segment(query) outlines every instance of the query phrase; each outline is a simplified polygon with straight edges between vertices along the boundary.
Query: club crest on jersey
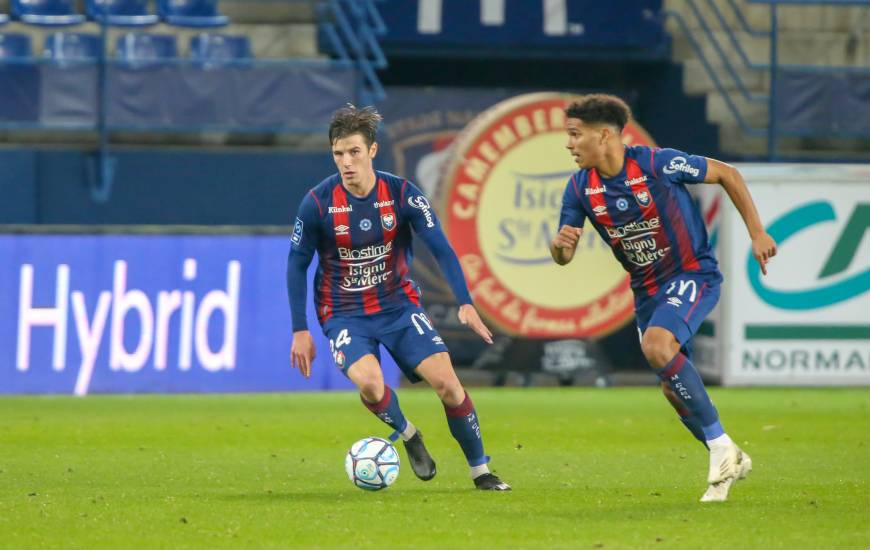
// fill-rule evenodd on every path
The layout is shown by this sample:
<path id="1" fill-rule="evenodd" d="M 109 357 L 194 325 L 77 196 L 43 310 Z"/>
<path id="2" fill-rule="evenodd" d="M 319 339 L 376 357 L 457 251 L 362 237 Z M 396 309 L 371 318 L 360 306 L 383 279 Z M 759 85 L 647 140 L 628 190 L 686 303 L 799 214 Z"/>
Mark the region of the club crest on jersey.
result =
<path id="1" fill-rule="evenodd" d="M 607 210 L 606 206 L 602 205 L 599 205 L 595 207 L 594 206 L 593 211 L 594 211 L 596 216 L 602 216 L 607 214 Z"/>
<path id="2" fill-rule="evenodd" d="M 388 231 L 393 229 L 395 225 L 395 215 L 391 213 L 381 214 L 381 220 L 383 228 Z"/>
<path id="3" fill-rule="evenodd" d="M 343 236 L 348 235 L 349 227 L 345 225 L 342 224 L 334 227 L 335 233 L 336 235 Z"/>
<path id="4" fill-rule="evenodd" d="M 303 231 L 303 221 L 297 217 L 295 221 L 293 232 L 291 238 L 291 242 L 296 245 L 300 245 L 302 241 Z"/>
<path id="5" fill-rule="evenodd" d="M 647 190 L 641 190 L 634 193 L 636 200 L 641 207 L 646 207 L 650 205 L 651 201 L 651 196 Z"/>
<path id="6" fill-rule="evenodd" d="M 628 209 L 628 202 L 624 197 L 620 197 L 616 202 L 617 209 L 624 212 Z"/>
<path id="7" fill-rule="evenodd" d="M 359 226 L 361 230 L 366 231 L 370 230 L 372 226 L 371 220 L 367 219 L 369 218 L 365 218 L 360 221 L 360 222 Z"/>

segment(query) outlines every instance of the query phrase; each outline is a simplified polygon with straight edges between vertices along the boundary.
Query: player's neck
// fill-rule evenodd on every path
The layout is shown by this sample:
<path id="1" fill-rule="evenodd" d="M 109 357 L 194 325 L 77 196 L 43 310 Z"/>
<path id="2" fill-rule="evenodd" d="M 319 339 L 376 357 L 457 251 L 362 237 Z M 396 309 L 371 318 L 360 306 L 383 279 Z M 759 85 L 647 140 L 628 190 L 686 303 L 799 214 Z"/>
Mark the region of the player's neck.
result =
<path id="1" fill-rule="evenodd" d="M 374 171 L 373 170 L 368 172 L 360 182 L 356 183 L 349 183 L 342 181 L 345 188 L 352 196 L 359 198 L 364 198 L 371 192 L 375 185 L 376 179 Z"/>
<path id="2" fill-rule="evenodd" d="M 600 163 L 596 168 L 600 176 L 606 179 L 615 177 L 623 170 L 625 162 L 625 152 L 624 148 L 621 144 L 619 148 L 611 148 L 606 151 Z"/>

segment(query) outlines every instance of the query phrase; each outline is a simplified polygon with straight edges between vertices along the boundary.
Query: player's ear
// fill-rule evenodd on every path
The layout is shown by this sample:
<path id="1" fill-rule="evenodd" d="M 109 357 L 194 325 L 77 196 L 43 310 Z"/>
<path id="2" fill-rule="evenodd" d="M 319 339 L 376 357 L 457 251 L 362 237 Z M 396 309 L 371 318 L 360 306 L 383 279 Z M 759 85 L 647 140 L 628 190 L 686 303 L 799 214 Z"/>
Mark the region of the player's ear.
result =
<path id="1" fill-rule="evenodd" d="M 369 152 L 370 158 L 375 158 L 376 155 L 378 151 L 378 144 L 377 142 L 373 142 L 369 149 Z"/>

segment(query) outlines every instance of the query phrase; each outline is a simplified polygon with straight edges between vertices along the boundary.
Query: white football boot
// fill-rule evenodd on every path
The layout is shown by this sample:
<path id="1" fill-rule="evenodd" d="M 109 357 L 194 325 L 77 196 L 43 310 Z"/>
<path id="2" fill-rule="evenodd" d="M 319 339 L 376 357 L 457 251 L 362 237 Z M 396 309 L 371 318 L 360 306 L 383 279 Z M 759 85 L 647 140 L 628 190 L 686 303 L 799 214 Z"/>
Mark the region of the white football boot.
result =
<path id="1" fill-rule="evenodd" d="M 732 445 L 728 453 L 717 453 L 722 456 L 714 469 L 713 454 L 711 450 L 711 465 L 708 480 L 709 484 L 707 489 L 700 499 L 701 502 L 723 502 L 727 500 L 732 485 L 739 479 L 745 479 L 752 470 L 752 461 L 748 454 L 739 449 L 736 445 Z M 717 481 L 712 481 L 714 473 L 724 475 L 728 477 L 719 477 Z M 736 451 L 736 461 L 731 461 L 734 455 L 732 451 Z M 724 460 L 731 463 L 723 465 Z"/>

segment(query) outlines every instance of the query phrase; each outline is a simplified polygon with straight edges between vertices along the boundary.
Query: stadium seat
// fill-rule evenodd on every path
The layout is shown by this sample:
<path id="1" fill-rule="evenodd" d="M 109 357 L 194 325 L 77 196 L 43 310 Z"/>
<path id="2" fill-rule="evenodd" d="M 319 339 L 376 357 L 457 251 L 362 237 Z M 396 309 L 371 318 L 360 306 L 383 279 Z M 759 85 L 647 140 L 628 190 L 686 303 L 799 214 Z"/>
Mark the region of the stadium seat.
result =
<path id="1" fill-rule="evenodd" d="M 196 61 L 211 63 L 227 61 L 235 61 L 252 59 L 250 42 L 247 36 L 239 35 L 229 35 L 202 33 L 191 38 L 190 45 L 190 57 Z"/>
<path id="2" fill-rule="evenodd" d="M 28 58 L 32 56 L 31 40 L 29 36 L 25 34 L 13 33 L 4 33 L 0 35 L 0 61 L 8 59 L 13 59 Z"/>
<path id="3" fill-rule="evenodd" d="M 118 37 L 116 44 L 116 56 L 123 61 L 131 63 L 144 63 L 177 58 L 178 52 L 176 39 L 174 35 L 164 34 L 136 33 L 127 33 Z"/>
<path id="4" fill-rule="evenodd" d="M 44 56 L 55 61 L 73 61 L 94 60 L 98 58 L 100 54 L 100 37 L 95 34 L 77 33 L 55 32 L 46 37 Z"/>
<path id="5" fill-rule="evenodd" d="M 61 26 L 81 24 L 85 21 L 85 16 L 75 12 L 74 0 L 11 0 L 11 10 L 13 17 L 27 24 L 43 26 Z"/>
<path id="6" fill-rule="evenodd" d="M 217 12 L 217 0 L 157 0 L 158 12 L 160 16 L 167 24 L 186 27 L 216 27 L 226 25 L 229 21 L 228 17 Z"/>
<path id="7" fill-rule="evenodd" d="M 108 24 L 115 26 L 146 26 L 155 24 L 159 22 L 159 17 L 155 14 L 149 13 L 147 8 L 148 0 L 86 0 L 86 13 L 88 18 L 94 21 L 102 22 L 105 15 Z"/>
<path id="8" fill-rule="evenodd" d="M 10 20 L 9 19 L 8 15 L 4 14 L 0 14 L 0 25 L 2 25 L 8 22 Z"/>

